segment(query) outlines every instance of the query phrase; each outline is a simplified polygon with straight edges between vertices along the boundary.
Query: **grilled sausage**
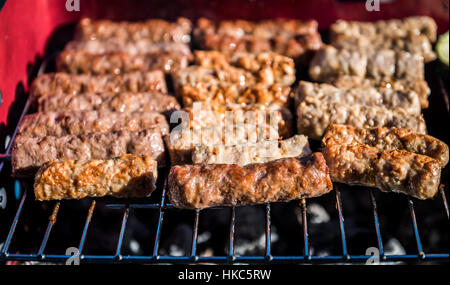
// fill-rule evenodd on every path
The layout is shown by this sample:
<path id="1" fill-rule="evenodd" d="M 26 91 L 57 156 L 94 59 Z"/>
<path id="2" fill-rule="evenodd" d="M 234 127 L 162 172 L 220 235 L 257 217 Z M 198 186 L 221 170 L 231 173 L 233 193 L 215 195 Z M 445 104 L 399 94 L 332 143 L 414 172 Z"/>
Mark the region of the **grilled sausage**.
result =
<path id="1" fill-rule="evenodd" d="M 157 70 L 148 72 L 137 72 L 120 75 L 103 75 L 93 76 L 88 74 L 74 75 L 63 73 L 51 73 L 38 76 L 33 82 L 30 88 L 30 99 L 33 104 L 36 104 L 40 98 L 50 94 L 61 93 L 77 94 L 89 92 L 113 92 L 117 93 L 122 92 L 148 92 L 153 91 L 167 93 L 167 88 L 163 72 Z"/>
<path id="2" fill-rule="evenodd" d="M 250 53 L 237 53 L 231 57 L 221 52 L 215 51 L 203 51 L 199 50 L 194 52 L 194 62 L 202 67 L 211 69 L 220 68 L 226 68 L 230 66 L 241 68 L 252 73 L 256 78 L 257 82 L 271 85 L 276 83 L 289 86 L 295 82 L 295 67 L 293 59 L 273 52 L 267 52 L 254 54 Z"/>
<path id="3" fill-rule="evenodd" d="M 360 105 L 349 105 L 342 103 L 323 103 L 317 100 L 312 102 L 302 101 L 297 108 L 297 114 L 298 118 L 297 125 L 297 133 L 306 135 L 314 139 L 320 139 L 327 127 L 331 124 L 344 124 L 362 128 L 385 127 L 393 127 L 410 129 L 417 133 L 426 134 L 426 126 L 422 115 L 415 114 L 411 114 L 402 109 L 395 109 L 391 110 L 383 107 L 368 106 Z"/>
<path id="4" fill-rule="evenodd" d="M 165 152 L 163 140 L 159 129 L 155 128 L 135 132 L 123 131 L 104 133 L 98 133 L 83 135 L 68 135 L 60 137 L 31 137 L 19 135 L 14 141 L 11 154 L 12 160 L 13 175 L 17 177 L 26 177 L 34 174 L 38 168 L 48 161 L 59 160 L 77 160 L 108 159 L 128 153 L 139 155 L 148 155 L 158 162 L 159 166 L 165 166 Z"/>
<path id="5" fill-rule="evenodd" d="M 77 135 L 93 133 L 102 133 L 121 130 L 136 131 L 155 127 L 159 128 L 163 136 L 169 133 L 169 127 L 164 115 L 154 112 L 140 112 L 125 113 L 101 111 L 78 111 L 76 112 L 45 112 L 26 115 L 23 120 L 18 129 L 18 134 L 33 137 L 39 137 L 52 136 L 59 137 L 67 135 Z"/>
<path id="6" fill-rule="evenodd" d="M 192 55 L 179 52 L 158 52 L 133 55 L 126 52 L 112 52 L 100 54 L 95 54 L 80 50 L 66 50 L 59 54 L 56 63 L 56 70 L 59 72 L 66 72 L 72 74 L 82 74 L 84 73 L 96 75 L 113 74 L 122 74 L 139 71 L 149 71 L 154 69 L 158 69 L 168 73 L 187 67 L 189 59 Z"/>
<path id="7" fill-rule="evenodd" d="M 321 153 L 314 153 L 300 158 L 286 158 L 260 164 L 253 164 L 242 166 L 231 164 L 209 164 L 174 166 L 170 170 L 168 181 L 168 198 L 176 208 L 201 209 L 216 206 L 238 206 L 290 200 L 304 198 L 316 197 L 327 193 L 332 190 L 332 184 L 328 172 L 327 166 Z"/>
<path id="8" fill-rule="evenodd" d="M 283 158 L 292 157 L 300 157 L 311 153 L 307 137 L 299 134 L 288 139 L 280 141 L 276 140 L 265 140 L 251 144 L 240 144 L 231 146 L 221 145 L 206 145 L 196 146 L 192 153 L 192 160 L 194 164 L 236 164 L 242 166 L 253 163 L 263 163 Z"/>
<path id="9" fill-rule="evenodd" d="M 36 176 L 34 186 L 35 198 L 40 201 L 49 200 L 74 199 L 81 199 L 85 197 L 96 197 L 111 196 L 123 198 L 136 197 L 147 197 L 153 192 L 157 178 L 157 163 L 149 156 L 137 156 L 129 154 L 115 158 L 104 160 L 76 160 L 54 161 L 49 162 L 41 167 Z"/>
<path id="10" fill-rule="evenodd" d="M 359 185 L 379 188 L 381 190 L 387 192 L 397 192 L 406 194 L 421 199 L 426 199 L 433 198 L 437 192 L 440 181 L 441 168 L 441 164 L 437 159 L 403 150 L 384 150 L 366 145 L 332 145 L 324 148 L 323 153 L 330 171 L 331 179 L 335 182 L 340 182 L 352 185 Z"/>
<path id="11" fill-rule="evenodd" d="M 419 134 L 407 129 L 395 128 L 373 128 L 367 129 L 357 128 L 347 125 L 336 125 L 332 124 L 328 128 L 322 140 L 323 147 L 334 145 L 349 145 L 364 144 L 384 150 L 404 150 L 419 154 L 425 155 L 431 157 L 440 161 L 442 167 L 445 167 L 449 159 L 449 150 L 447 145 L 443 142 L 429 135 Z"/>
<path id="12" fill-rule="evenodd" d="M 331 78 L 326 82 L 328 82 L 339 88 L 345 89 L 362 88 L 371 88 L 382 89 L 387 88 L 391 89 L 395 91 L 408 92 L 412 91 L 418 94 L 420 102 L 422 108 L 428 108 L 429 103 L 428 101 L 428 97 L 430 93 L 430 89 L 427 83 L 424 79 L 394 79 L 385 77 L 385 78 L 376 79 L 363 78 L 355 76 L 342 76 L 337 78 Z"/>
<path id="13" fill-rule="evenodd" d="M 117 38 L 124 42 L 130 41 L 134 41 L 142 39 L 147 39 L 153 42 L 170 42 L 189 43 L 192 29 L 192 22 L 186 18 L 178 18 L 176 22 L 169 22 L 159 19 L 155 19 L 139 22 L 116 22 L 108 20 L 94 20 L 87 18 L 83 18 L 78 24 L 76 28 L 75 37 L 76 40 L 98 40 L 96 41 L 106 40 L 112 38 Z"/>
<path id="14" fill-rule="evenodd" d="M 348 22 L 343 20 L 339 20 L 331 26 L 331 41 L 334 46 L 343 49 L 375 50 L 384 49 L 389 49 L 399 51 L 405 51 L 422 56 L 426 62 L 433 61 L 436 57 L 431 44 L 436 40 L 437 30 L 437 26 L 433 19 L 429 17 L 409 17 L 402 20 L 398 20 L 378 21 L 373 23 L 365 22 Z"/>
<path id="15" fill-rule="evenodd" d="M 69 111 L 91 111 L 98 110 L 114 112 L 168 112 L 180 109 L 180 106 L 175 97 L 160 93 L 132 93 L 126 92 L 117 94 L 104 92 L 105 93 L 96 93 L 68 94 L 57 94 L 41 98 L 38 103 L 38 112 L 44 112 L 64 110 Z"/>
<path id="16" fill-rule="evenodd" d="M 412 114 L 421 114 L 421 106 L 419 97 L 414 91 L 400 91 L 389 88 L 376 88 L 372 87 L 345 89 L 337 88 L 329 84 L 320 84 L 301 81 L 298 87 L 296 95 L 296 102 L 315 100 L 319 100 L 322 102 L 336 102 L 348 104 L 350 106 L 355 104 L 373 106 L 382 106 L 388 109 L 394 109 L 401 108 Z"/>

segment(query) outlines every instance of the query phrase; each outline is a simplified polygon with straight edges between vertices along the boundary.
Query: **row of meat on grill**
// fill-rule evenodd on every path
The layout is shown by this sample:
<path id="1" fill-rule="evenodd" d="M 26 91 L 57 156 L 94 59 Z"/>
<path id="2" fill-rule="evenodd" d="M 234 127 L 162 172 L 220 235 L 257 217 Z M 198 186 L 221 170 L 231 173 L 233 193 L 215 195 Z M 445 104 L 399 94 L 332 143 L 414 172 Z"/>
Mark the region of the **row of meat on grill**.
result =
<path id="1" fill-rule="evenodd" d="M 168 179 L 168 196 L 173 205 L 180 208 L 204 208 L 214 206 L 256 204 L 320 196 L 332 190 L 332 181 L 376 187 L 384 191 L 400 192 L 422 199 L 432 198 L 438 190 L 441 168 L 448 163 L 448 146 L 427 134 L 421 110 L 428 107 L 429 88 L 424 78 L 424 63 L 435 59 L 431 44 L 436 38 L 436 24 L 426 16 L 405 19 L 365 23 L 339 21 L 331 27 L 332 46 L 323 44 L 315 21 L 276 20 L 253 22 L 239 20 L 216 22 L 200 19 L 194 29 L 186 18 L 173 23 L 157 20 L 135 23 L 83 20 L 78 25 L 75 38 L 57 58 L 57 73 L 40 75 L 30 87 L 30 101 L 38 112 L 26 116 L 19 127 L 12 151 L 13 175 L 21 176 L 35 175 L 36 200 L 79 198 L 89 196 L 146 197 L 155 189 L 158 168 L 168 165 L 166 149 L 169 153 L 171 168 Z M 189 119 L 183 133 L 171 132 L 168 121 L 178 123 L 184 116 Z M 318 82 L 296 81 L 296 67 L 309 69 L 310 78 Z M 307 138 L 322 140 L 322 152 L 311 153 Z M 202 49 L 191 53 L 189 43 Z"/>

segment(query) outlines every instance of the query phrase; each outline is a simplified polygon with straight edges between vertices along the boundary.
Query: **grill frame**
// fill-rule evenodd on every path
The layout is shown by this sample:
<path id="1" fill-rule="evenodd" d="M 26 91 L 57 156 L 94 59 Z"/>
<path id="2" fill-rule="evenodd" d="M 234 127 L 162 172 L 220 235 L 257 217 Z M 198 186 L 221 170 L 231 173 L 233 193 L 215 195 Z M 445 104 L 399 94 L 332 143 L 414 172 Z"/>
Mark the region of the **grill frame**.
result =
<path id="1" fill-rule="evenodd" d="M 246 263 L 252 264 L 293 263 L 305 264 L 316 263 L 370 263 L 374 255 L 350 255 L 348 249 L 340 187 L 334 182 L 335 201 L 339 219 L 339 232 L 342 254 L 325 256 L 313 255 L 310 250 L 307 217 L 307 201 L 303 199 L 299 201 L 302 218 L 303 249 L 303 255 L 277 256 L 271 254 L 271 204 L 265 204 L 265 254 L 256 256 L 238 256 L 234 254 L 235 236 L 236 207 L 229 207 L 230 212 L 229 241 L 226 255 L 216 256 L 198 256 L 197 251 L 197 242 L 200 214 L 201 210 L 193 210 L 195 214 L 190 255 L 181 256 L 159 255 L 159 248 L 165 213 L 175 209 L 172 204 L 166 202 L 167 176 L 166 176 L 161 189 L 161 197 L 158 203 L 114 203 L 106 204 L 106 208 L 121 210 L 123 211 L 119 237 L 116 244 L 115 255 L 84 255 L 83 251 L 88 231 L 96 206 L 96 199 L 87 198 L 91 200 L 76 253 L 69 255 L 46 254 L 45 251 L 52 229 L 56 222 L 61 203 L 57 200 L 53 205 L 53 209 L 49 217 L 49 221 L 37 252 L 22 254 L 9 252 L 9 248 L 14 239 L 16 229 L 28 195 L 27 191 L 22 191 L 23 186 L 20 179 L 15 179 L 14 188 L 14 193 L 22 193 L 16 212 L 3 246 L 0 252 L 0 264 L 4 264 L 9 261 L 65 262 L 66 264 L 76 257 L 83 263 L 122 263 L 161 264 L 174 263 L 180 264 L 203 263 L 227 264 Z M 147 256 L 139 255 L 122 255 L 121 253 L 128 217 L 131 209 L 142 209 L 157 210 L 159 215 L 155 233 L 155 237 L 152 255 Z M 405 196 L 405 202 L 408 206 L 411 220 L 411 227 L 416 245 L 416 254 L 390 255 L 385 254 L 376 200 L 372 189 L 368 189 L 369 193 L 374 226 L 379 254 L 379 262 L 414 262 L 419 263 L 429 261 L 450 262 L 450 253 L 444 251 L 440 253 L 426 253 L 423 249 L 415 212 L 414 199 Z M 19 120 L 4 154 L 0 154 L 0 174 L 4 171 L 6 161 L 10 159 L 10 150 L 17 133 L 17 128 L 30 108 L 30 102 L 27 100 Z M 439 193 L 449 225 L 450 221 L 449 208 L 446 196 L 444 184 L 441 184 Z M 38 71 L 38 75 L 43 74 L 49 63 L 57 55 L 53 55 L 44 60 Z M 440 94 L 447 103 L 448 101 L 443 80 L 439 78 Z M 443 173 L 442 180 L 448 180 L 448 175 Z M 225 207 L 216 207 L 211 209 L 220 209 Z"/>

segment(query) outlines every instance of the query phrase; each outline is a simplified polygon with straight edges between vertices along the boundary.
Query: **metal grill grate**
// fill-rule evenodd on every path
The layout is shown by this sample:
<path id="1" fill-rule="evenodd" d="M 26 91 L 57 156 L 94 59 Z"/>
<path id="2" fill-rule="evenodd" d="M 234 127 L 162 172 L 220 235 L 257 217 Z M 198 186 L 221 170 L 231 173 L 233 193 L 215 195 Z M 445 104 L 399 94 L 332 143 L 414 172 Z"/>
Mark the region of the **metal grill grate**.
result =
<path id="1" fill-rule="evenodd" d="M 78 252 L 74 254 L 79 257 L 81 262 L 138 263 L 277 263 L 281 262 L 296 263 L 364 263 L 374 255 L 350 255 L 348 249 L 341 196 L 339 185 L 334 185 L 336 208 L 339 219 L 339 232 L 341 243 L 342 254 L 325 256 L 312 255 L 308 234 L 307 211 L 307 202 L 304 198 L 299 204 L 301 212 L 303 239 L 304 246 L 303 255 L 281 256 L 272 255 L 271 226 L 271 204 L 265 204 L 265 254 L 257 256 L 237 256 L 234 251 L 235 243 L 235 229 L 236 215 L 235 207 L 230 207 L 229 240 L 227 254 L 222 256 L 199 256 L 197 250 L 198 233 L 200 215 L 200 211 L 196 209 L 194 222 L 192 226 L 193 230 L 190 254 L 185 256 L 175 256 L 159 255 L 159 249 L 162 229 L 164 225 L 164 217 L 167 211 L 175 210 L 173 206 L 166 202 L 166 195 L 167 179 L 162 186 L 160 199 L 158 203 L 137 204 L 131 203 L 117 203 L 107 204 L 106 207 L 123 211 L 122 221 L 114 255 L 85 255 L 83 252 L 89 227 L 96 208 L 96 201 L 92 200 L 87 214 L 78 247 Z M 122 255 L 122 247 L 130 209 L 140 209 L 155 210 L 159 212 L 152 255 L 148 256 Z M 0 255 L 0 264 L 9 261 L 24 261 L 65 262 L 75 255 L 58 255 L 45 253 L 46 247 L 61 206 L 61 202 L 55 202 L 47 227 L 37 252 L 33 253 L 11 253 L 9 249 L 14 237 L 19 220 L 27 198 L 27 191 L 21 191 L 22 185 L 20 180 L 16 180 L 14 184 L 17 192 L 23 193 Z M 373 221 L 376 236 L 380 262 L 387 261 L 402 261 L 409 262 L 432 261 L 449 261 L 449 253 L 444 251 L 440 253 L 426 253 L 423 249 L 414 207 L 414 201 L 410 198 L 405 198 L 409 208 L 412 230 L 416 245 L 416 253 L 412 254 L 394 255 L 385 254 L 376 200 L 372 189 L 369 190 Z M 16 128 L 5 154 L 0 155 L 0 172 L 4 170 L 5 160 L 9 159 L 11 146 L 17 132 Z M 441 185 L 439 199 L 441 199 L 450 226 L 449 209 L 443 185 Z M 30 105 L 27 101 L 18 124 L 28 111 Z M 40 75 L 46 67 L 44 62 L 39 71 Z"/>

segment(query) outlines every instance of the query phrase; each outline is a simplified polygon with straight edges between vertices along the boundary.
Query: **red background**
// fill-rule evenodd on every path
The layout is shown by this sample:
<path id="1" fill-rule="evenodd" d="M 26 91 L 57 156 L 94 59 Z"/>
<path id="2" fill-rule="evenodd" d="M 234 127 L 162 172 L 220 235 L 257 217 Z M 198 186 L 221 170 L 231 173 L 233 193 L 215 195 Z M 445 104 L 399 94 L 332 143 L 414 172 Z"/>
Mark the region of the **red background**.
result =
<path id="1" fill-rule="evenodd" d="M 136 20 L 154 17 L 155 18 L 174 19 L 179 16 L 184 16 L 194 20 L 203 16 L 218 20 L 223 19 L 243 18 L 251 20 L 279 17 L 306 19 L 315 18 L 319 23 L 321 28 L 326 28 L 338 18 L 353 20 L 371 20 L 397 18 L 413 15 L 428 15 L 433 17 L 439 25 L 439 33 L 445 32 L 449 26 L 448 0 L 393 0 L 389 3 L 382 3 L 380 12 L 366 12 L 364 1 L 313 0 L 281 0 L 275 1 L 259 0 L 231 1 L 217 0 L 158 0 L 154 1 L 134 0 L 121 1 L 117 0 L 80 0 L 81 12 L 66 12 L 65 7 L 66 0 L 8 0 L 0 13 L 0 89 L 3 98 L 0 110 L 0 123 L 4 129 L 9 121 L 8 116 L 14 115 L 12 105 L 21 91 L 26 90 L 33 68 L 40 59 L 45 56 L 47 42 L 53 31 L 59 26 L 75 22 L 82 17 L 107 18 L 118 20 Z"/>

